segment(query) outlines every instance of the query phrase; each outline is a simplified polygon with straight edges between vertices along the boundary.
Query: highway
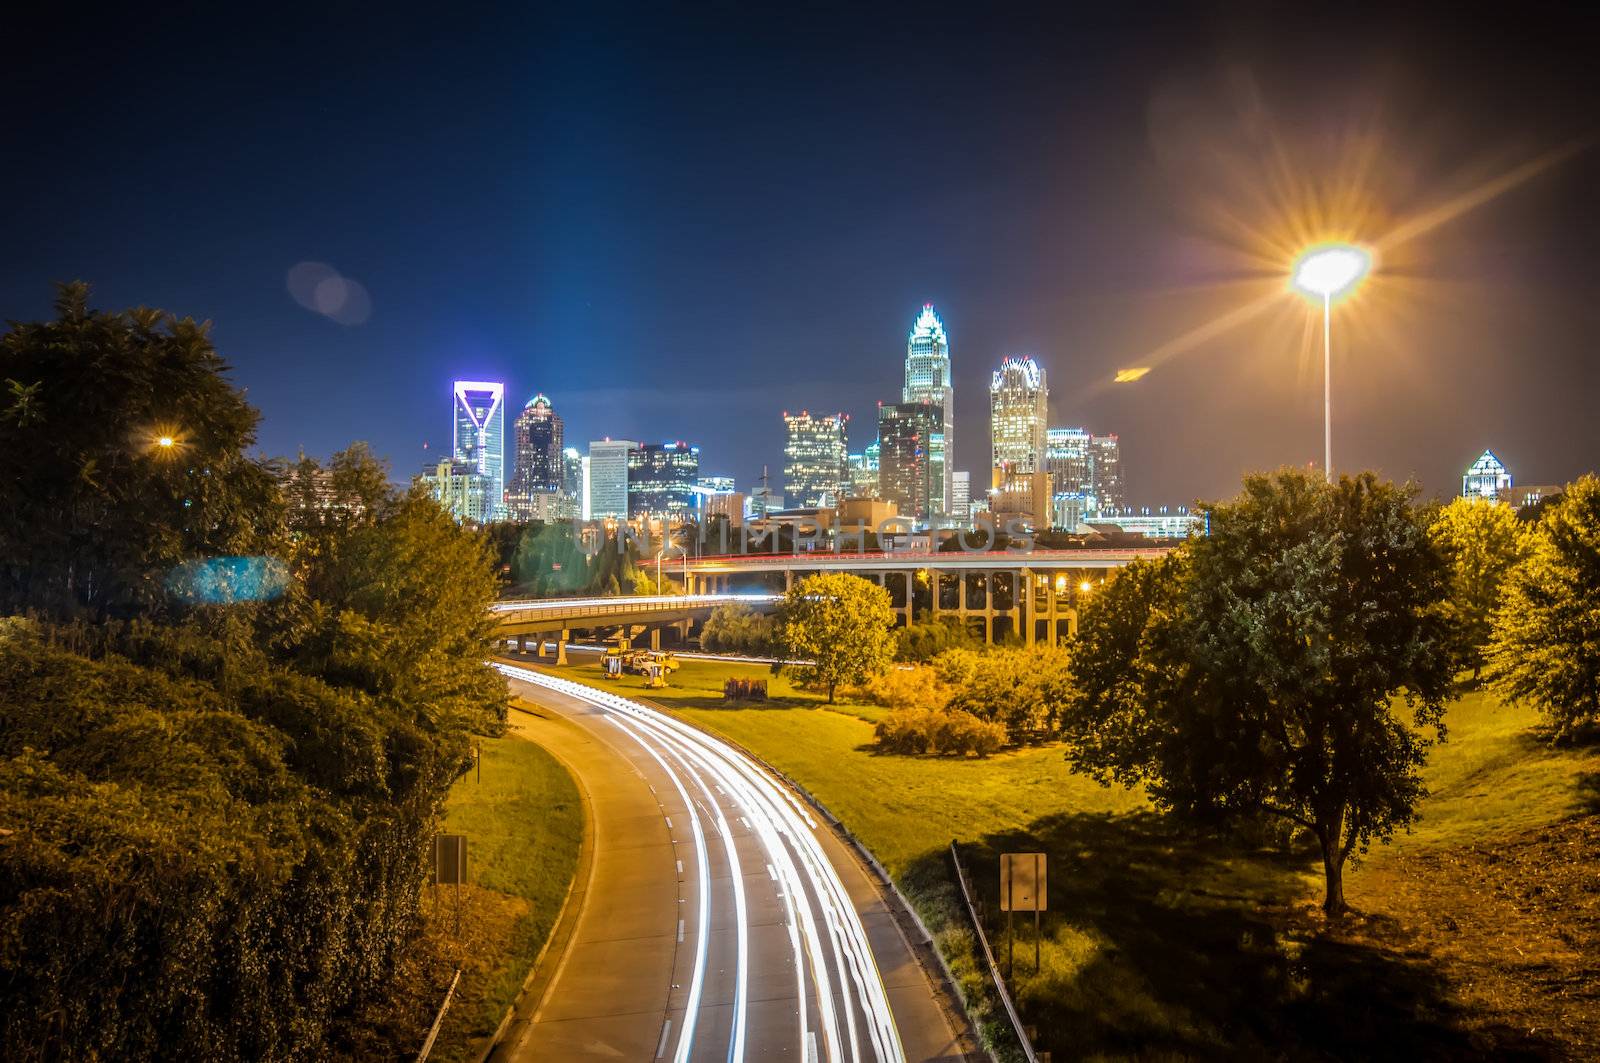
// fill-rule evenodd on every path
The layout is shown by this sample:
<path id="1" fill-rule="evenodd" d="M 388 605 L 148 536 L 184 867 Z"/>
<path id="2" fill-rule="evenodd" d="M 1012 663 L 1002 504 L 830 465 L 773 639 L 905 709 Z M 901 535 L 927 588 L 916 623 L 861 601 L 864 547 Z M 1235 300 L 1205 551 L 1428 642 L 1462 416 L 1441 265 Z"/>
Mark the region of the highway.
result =
<path id="1" fill-rule="evenodd" d="M 880 1061 L 961 1059 L 975 1047 L 942 988 L 925 973 L 870 877 L 850 849 L 789 789 L 731 746 L 639 702 L 531 669 L 499 662 L 514 691 L 544 709 L 525 731 L 573 769 L 586 793 L 593 834 L 593 862 L 588 881 L 574 901 L 579 913 L 546 984 L 514 1019 L 493 1059 L 521 1061 L 564 1059 L 713 1060 Z"/>

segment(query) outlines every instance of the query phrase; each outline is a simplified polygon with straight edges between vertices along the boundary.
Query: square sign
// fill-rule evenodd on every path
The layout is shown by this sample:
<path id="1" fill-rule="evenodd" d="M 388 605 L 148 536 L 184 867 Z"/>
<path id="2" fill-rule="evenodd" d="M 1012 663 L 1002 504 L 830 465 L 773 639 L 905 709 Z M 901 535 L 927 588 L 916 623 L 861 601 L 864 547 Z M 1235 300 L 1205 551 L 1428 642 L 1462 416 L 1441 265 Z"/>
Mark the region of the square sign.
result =
<path id="1" fill-rule="evenodd" d="M 1001 911 L 1047 911 L 1046 853 L 1010 853 L 1001 855 Z"/>
<path id="2" fill-rule="evenodd" d="M 466 881 L 467 838 L 463 835 L 435 835 L 434 846 L 435 884 L 459 884 Z"/>

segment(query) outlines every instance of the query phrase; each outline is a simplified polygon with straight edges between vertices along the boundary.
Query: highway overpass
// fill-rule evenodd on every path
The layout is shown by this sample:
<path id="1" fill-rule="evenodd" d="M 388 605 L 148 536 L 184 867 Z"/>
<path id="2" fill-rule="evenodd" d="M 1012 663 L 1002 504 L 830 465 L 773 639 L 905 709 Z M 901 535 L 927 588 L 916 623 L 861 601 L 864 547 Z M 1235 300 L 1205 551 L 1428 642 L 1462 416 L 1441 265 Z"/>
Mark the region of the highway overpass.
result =
<path id="1" fill-rule="evenodd" d="M 629 596 L 510 600 L 498 602 L 490 608 L 496 618 L 498 633 L 502 638 L 516 638 L 519 650 L 525 650 L 528 637 L 535 638 L 539 655 L 544 656 L 546 640 L 555 640 L 558 663 L 566 663 L 565 648 L 573 630 L 649 628 L 655 645 L 662 626 L 703 621 L 717 606 L 734 603 L 769 609 L 781 596 L 769 593 L 704 593 L 691 595 Z"/>

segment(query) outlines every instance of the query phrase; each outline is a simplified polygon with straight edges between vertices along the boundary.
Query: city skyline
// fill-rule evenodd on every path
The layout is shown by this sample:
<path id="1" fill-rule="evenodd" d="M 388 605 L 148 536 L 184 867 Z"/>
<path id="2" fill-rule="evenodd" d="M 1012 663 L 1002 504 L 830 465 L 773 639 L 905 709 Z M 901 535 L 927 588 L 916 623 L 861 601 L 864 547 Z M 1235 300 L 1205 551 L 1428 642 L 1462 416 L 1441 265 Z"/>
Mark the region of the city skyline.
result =
<path id="1" fill-rule="evenodd" d="M 1361 238 L 1426 229 L 1382 260 L 1356 310 L 1335 331 L 1335 452 L 1341 469 L 1374 468 L 1448 498 L 1465 462 L 1488 446 L 1539 481 L 1565 481 L 1591 467 L 1600 432 L 1583 399 L 1600 384 L 1587 339 L 1598 324 L 1587 282 L 1597 153 L 1581 151 L 1492 196 L 1480 191 L 1589 132 L 1581 114 L 1597 79 L 1556 19 L 1526 31 L 1543 43 L 1508 51 L 1488 32 L 1438 36 L 1430 19 L 1389 11 L 1292 26 L 1266 13 L 1166 15 L 1170 34 L 1152 41 L 1132 15 L 1007 21 L 930 12 L 914 23 L 868 12 L 848 37 L 784 32 L 760 15 L 528 13 L 519 27 L 457 27 L 427 39 L 431 78 L 410 77 L 420 46 L 397 29 L 330 14 L 286 81 L 243 35 L 220 37 L 182 19 L 158 28 L 126 15 L 72 33 L 97 55 L 60 95 L 21 89 L 62 80 L 45 52 L 18 57 L 15 136 L 41 155 L 1 176 L 17 215 L 0 275 L 0 311 L 19 320 L 46 312 L 54 279 L 89 280 L 97 306 L 160 305 L 204 320 L 263 416 L 258 445 L 268 455 L 324 454 L 366 438 L 402 477 L 450 447 L 432 396 L 456 377 L 506 381 L 508 406 L 543 391 L 559 404 L 571 439 L 696 437 L 712 467 L 747 484 L 783 461 L 767 410 L 838 408 L 861 430 L 901 387 L 907 314 L 931 301 L 951 336 L 957 420 L 975 427 L 986 380 L 1003 354 L 1030 351 L 1051 379 L 1050 424 L 1116 426 L 1143 500 L 1172 503 L 1226 493 L 1242 471 L 1321 460 L 1311 311 L 1281 291 L 1296 243 L 1332 199 L 1354 205 Z M 931 68 L 874 90 L 882 59 L 914 41 L 965 56 L 961 93 Z M 956 431 L 951 470 L 983 470 L 989 441 L 982 431 Z M 1210 334 L 1206 327 L 1263 293 L 1286 295 L 1248 324 Z M 182 129 L 182 152 L 144 151 L 142 128 Z M 155 73 L 137 64 L 138 42 L 161 40 L 170 60 Z M 793 144 L 848 144 L 821 165 Z M 330 370 L 355 383 L 361 403 L 324 386 Z M 1111 384 L 1153 354 L 1157 365 L 1137 384 Z M 822 72 L 823 77 L 770 78 L 770 68 Z M 125 189 L 139 188 L 141 210 L 127 218 Z M 1378 160 L 1354 174 L 1338 156 Z"/>

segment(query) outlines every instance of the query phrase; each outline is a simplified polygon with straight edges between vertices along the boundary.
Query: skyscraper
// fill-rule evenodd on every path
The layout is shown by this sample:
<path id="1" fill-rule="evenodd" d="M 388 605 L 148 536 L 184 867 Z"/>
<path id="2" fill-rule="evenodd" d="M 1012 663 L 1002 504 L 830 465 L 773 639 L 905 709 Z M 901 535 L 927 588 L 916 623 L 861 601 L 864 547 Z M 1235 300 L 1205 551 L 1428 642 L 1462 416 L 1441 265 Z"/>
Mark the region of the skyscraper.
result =
<path id="1" fill-rule="evenodd" d="M 562 459 L 563 472 L 562 495 L 562 508 L 563 516 L 568 519 L 588 519 L 585 509 L 585 458 L 576 448 L 568 447 L 563 450 Z"/>
<path id="2" fill-rule="evenodd" d="M 639 445 L 634 441 L 605 439 L 601 441 L 592 441 L 589 446 L 588 490 L 590 519 L 607 519 L 626 520 L 629 515 L 629 453 Z"/>
<path id="3" fill-rule="evenodd" d="M 844 485 L 847 475 L 847 458 L 845 428 L 848 417 L 844 414 L 811 416 L 807 410 L 795 415 L 785 411 L 783 417 L 786 427 L 784 494 L 789 505 L 803 508 L 836 505 L 844 493 Z"/>
<path id="4" fill-rule="evenodd" d="M 529 402 L 514 421 L 514 470 L 506 491 L 507 510 L 514 519 L 534 519 L 535 509 L 542 512 L 552 507 L 536 502 L 536 496 L 559 496 L 563 489 L 565 474 L 562 457 L 563 425 L 561 418 L 554 412 L 547 397 L 540 393 Z"/>
<path id="5" fill-rule="evenodd" d="M 1031 356 L 1006 357 L 991 378 L 991 421 L 992 467 L 1006 466 L 1021 474 L 1029 474 L 1044 470 L 1047 440 L 1047 386 L 1045 373 Z"/>
<path id="6" fill-rule="evenodd" d="M 1492 450 L 1485 450 L 1464 473 L 1462 481 L 1462 497 L 1497 501 L 1502 494 L 1511 491 L 1513 480 L 1508 470 Z"/>
<path id="7" fill-rule="evenodd" d="M 963 523 L 970 519 L 971 513 L 970 500 L 970 472 L 957 470 L 952 473 L 952 493 L 950 511 L 950 516 L 955 520 Z"/>
<path id="8" fill-rule="evenodd" d="M 1085 428 L 1049 428 L 1046 433 L 1046 445 L 1044 471 L 1050 476 L 1052 493 L 1056 495 L 1077 495 L 1086 499 L 1093 494 L 1093 475 L 1092 434 Z"/>
<path id="9" fill-rule="evenodd" d="M 453 461 L 469 467 L 482 480 L 481 495 L 485 512 L 481 517 L 463 519 L 496 520 L 504 517 L 504 427 L 503 384 L 494 382 L 466 381 L 454 381 Z"/>
<path id="10" fill-rule="evenodd" d="M 1091 440 L 1093 496 L 1097 507 L 1097 512 L 1105 512 L 1119 509 L 1125 505 L 1119 438 L 1116 434 L 1094 435 Z"/>
<path id="11" fill-rule="evenodd" d="M 627 453 L 628 516 L 661 519 L 671 523 L 691 517 L 695 504 L 694 494 L 699 481 L 699 448 L 680 441 L 666 443 L 641 445 Z"/>
<path id="12" fill-rule="evenodd" d="M 845 492 L 848 498 L 876 499 L 880 497 L 879 470 L 879 443 L 875 440 L 860 453 L 847 455 L 847 482 Z"/>
<path id="13" fill-rule="evenodd" d="M 953 453 L 953 392 L 949 343 L 944 327 L 931 302 L 924 306 L 908 337 L 903 395 L 903 403 L 930 403 L 940 410 L 940 422 L 925 443 L 934 485 L 928 507 L 930 517 L 946 514 L 951 496 L 951 457 Z"/>
<path id="14" fill-rule="evenodd" d="M 878 409 L 880 495 L 884 500 L 894 503 L 898 514 L 922 522 L 933 519 L 939 488 L 933 454 L 933 445 L 944 422 L 941 407 L 930 401 L 880 405 Z"/>

